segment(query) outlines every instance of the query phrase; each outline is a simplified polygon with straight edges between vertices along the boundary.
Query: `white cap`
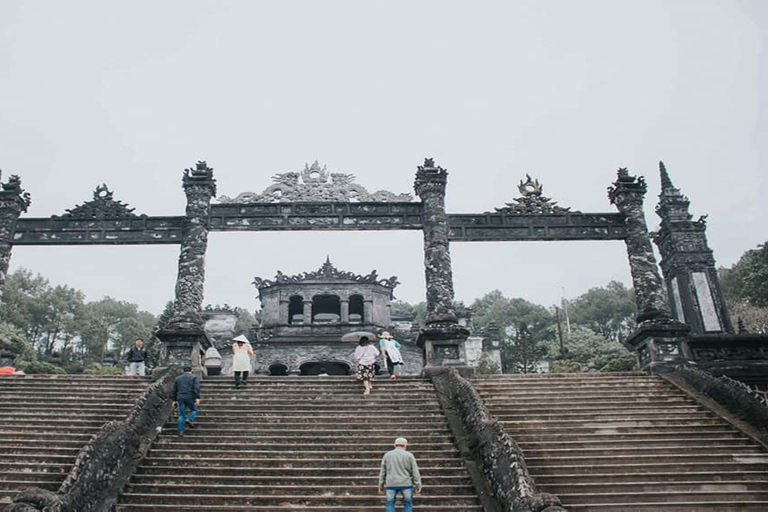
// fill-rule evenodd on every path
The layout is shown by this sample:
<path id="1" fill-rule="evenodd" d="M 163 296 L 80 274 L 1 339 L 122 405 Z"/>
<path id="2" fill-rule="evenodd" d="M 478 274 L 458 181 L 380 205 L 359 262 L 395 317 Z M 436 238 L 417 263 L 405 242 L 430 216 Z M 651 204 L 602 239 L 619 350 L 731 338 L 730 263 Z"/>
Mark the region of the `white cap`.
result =
<path id="1" fill-rule="evenodd" d="M 406 438 L 402 437 L 397 437 L 394 443 L 396 447 L 397 446 L 407 446 L 408 442 Z"/>

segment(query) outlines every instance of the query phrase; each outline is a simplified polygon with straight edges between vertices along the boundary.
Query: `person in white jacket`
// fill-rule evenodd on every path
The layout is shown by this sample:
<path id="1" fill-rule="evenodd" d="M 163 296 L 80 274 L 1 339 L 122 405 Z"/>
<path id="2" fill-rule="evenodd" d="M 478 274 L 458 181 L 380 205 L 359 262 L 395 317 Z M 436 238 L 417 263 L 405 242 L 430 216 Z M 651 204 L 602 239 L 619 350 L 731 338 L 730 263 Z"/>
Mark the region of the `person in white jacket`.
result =
<path id="1" fill-rule="evenodd" d="M 371 380 L 375 377 L 375 364 L 380 352 L 376 347 L 372 345 L 367 337 L 364 336 L 360 338 L 358 346 L 355 350 L 354 356 L 358 362 L 357 379 L 363 382 L 365 388 L 364 395 L 369 395 L 372 388 Z"/>
<path id="2" fill-rule="evenodd" d="M 380 335 L 379 347 L 382 355 L 385 359 L 389 374 L 391 380 L 395 380 L 397 375 L 399 372 L 399 366 L 403 365 L 403 358 L 400 350 L 401 344 L 395 340 L 389 332 L 385 331 Z"/>
<path id="3" fill-rule="evenodd" d="M 241 374 L 242 376 L 242 385 L 246 386 L 249 373 L 251 369 L 251 363 L 250 356 L 253 355 L 253 351 L 245 336 L 239 336 L 234 339 L 234 343 L 232 347 L 233 353 L 233 359 L 234 385 L 235 389 L 239 389 L 241 384 Z"/>

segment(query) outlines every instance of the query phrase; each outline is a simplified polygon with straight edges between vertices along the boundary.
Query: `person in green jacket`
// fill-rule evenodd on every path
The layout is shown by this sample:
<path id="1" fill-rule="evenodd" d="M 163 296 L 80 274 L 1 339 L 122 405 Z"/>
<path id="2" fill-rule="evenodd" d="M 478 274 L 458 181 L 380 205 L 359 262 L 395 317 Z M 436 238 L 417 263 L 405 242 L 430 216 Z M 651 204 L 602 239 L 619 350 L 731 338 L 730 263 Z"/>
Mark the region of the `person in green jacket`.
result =
<path id="1" fill-rule="evenodd" d="M 386 512 L 395 512 L 395 500 L 398 493 L 403 495 L 403 512 L 412 512 L 413 504 L 413 493 L 420 494 L 422 489 L 420 472 L 414 455 L 407 451 L 407 440 L 399 436 L 395 441 L 395 448 L 384 455 L 382 459 L 378 487 L 379 494 L 386 494 Z"/>

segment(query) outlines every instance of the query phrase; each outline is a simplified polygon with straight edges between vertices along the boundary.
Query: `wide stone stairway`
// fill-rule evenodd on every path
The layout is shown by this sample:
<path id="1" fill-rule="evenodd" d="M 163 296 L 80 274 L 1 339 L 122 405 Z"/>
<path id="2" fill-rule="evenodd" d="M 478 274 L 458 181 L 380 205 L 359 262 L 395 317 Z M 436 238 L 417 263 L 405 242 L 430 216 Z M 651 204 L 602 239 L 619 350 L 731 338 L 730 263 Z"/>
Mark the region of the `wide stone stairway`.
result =
<path id="1" fill-rule="evenodd" d="M 0 503 L 9 503 L 18 492 L 31 486 L 56 491 L 63 482 L 71 468 L 80 449 L 107 421 L 123 419 L 135 401 L 150 382 L 142 377 L 120 377 L 64 375 L 27 375 L 23 376 L 0 376 Z"/>
<path id="2" fill-rule="evenodd" d="M 473 382 L 489 409 L 522 448 L 531 474 L 541 491 L 557 494 L 568 510 L 620 510 L 624 512 L 639 510 L 715 510 L 719 511 L 768 510 L 768 455 L 760 445 L 659 377 L 638 373 L 508 375 L 477 378 Z"/>
<path id="3" fill-rule="evenodd" d="M 382 511 L 385 499 L 377 494 L 377 482 L 381 456 L 391 448 L 397 435 L 406 437 L 421 469 L 424 491 L 414 499 L 416 511 L 475 512 L 482 510 L 466 469 L 455 447 L 432 385 L 428 380 L 407 377 L 392 381 L 381 378 L 375 380 L 373 394 L 362 397 L 362 386 L 352 377 L 307 377 L 251 377 L 248 387 L 234 390 L 231 378 L 213 377 L 203 381 L 200 411 L 195 428 L 179 438 L 173 421 L 168 423 L 122 494 L 116 510 L 126 512 L 153 510 L 260 511 L 290 510 L 339 512 L 344 511 Z"/>

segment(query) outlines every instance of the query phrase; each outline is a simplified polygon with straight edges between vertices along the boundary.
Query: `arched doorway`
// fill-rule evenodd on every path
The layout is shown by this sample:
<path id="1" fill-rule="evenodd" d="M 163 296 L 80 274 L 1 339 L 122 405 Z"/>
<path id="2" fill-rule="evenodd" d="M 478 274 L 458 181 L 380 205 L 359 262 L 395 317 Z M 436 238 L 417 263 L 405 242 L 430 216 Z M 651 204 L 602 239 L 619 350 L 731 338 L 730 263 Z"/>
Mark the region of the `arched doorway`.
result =
<path id="1" fill-rule="evenodd" d="M 358 294 L 350 295 L 349 302 L 349 323 L 354 324 L 362 324 L 364 319 L 364 301 L 362 296 Z"/>
<path id="2" fill-rule="evenodd" d="M 322 374 L 335 375 L 349 375 L 350 368 L 348 364 L 339 362 L 318 361 L 320 362 L 309 362 L 305 363 L 300 366 L 300 375 L 318 375 Z"/>

